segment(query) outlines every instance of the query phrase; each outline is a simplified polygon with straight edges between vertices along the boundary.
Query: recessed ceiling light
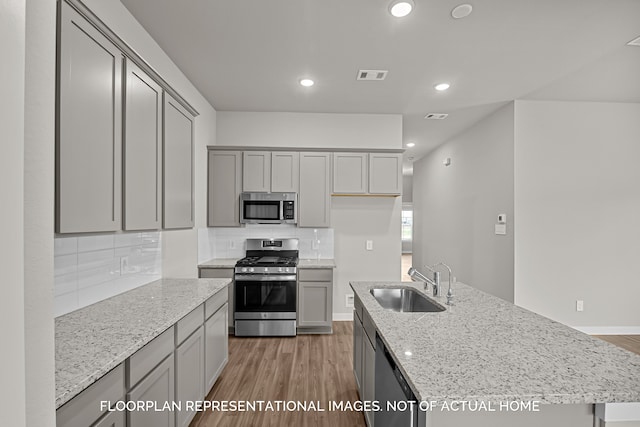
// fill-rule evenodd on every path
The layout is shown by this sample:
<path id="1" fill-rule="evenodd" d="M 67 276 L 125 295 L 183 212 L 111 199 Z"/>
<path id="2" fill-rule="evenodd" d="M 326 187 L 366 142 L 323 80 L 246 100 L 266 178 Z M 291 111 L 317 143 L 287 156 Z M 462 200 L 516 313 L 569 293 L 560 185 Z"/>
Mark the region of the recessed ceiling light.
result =
<path id="1" fill-rule="evenodd" d="M 299 81 L 300 85 L 304 86 L 305 87 L 309 87 L 313 86 L 315 82 L 313 80 L 305 78 L 306 79 L 302 79 Z"/>
<path id="2" fill-rule="evenodd" d="M 445 91 L 450 88 L 450 84 L 448 83 L 442 83 L 435 85 L 434 88 L 439 91 Z"/>
<path id="3" fill-rule="evenodd" d="M 410 148 L 411 148 L 415 146 L 415 143 L 414 142 L 410 142 L 405 145 Z"/>
<path id="4" fill-rule="evenodd" d="M 464 18 L 468 16 L 472 11 L 473 7 L 469 4 L 462 4 L 457 6 L 452 10 L 451 14 L 453 18 L 458 19 Z"/>
<path id="5" fill-rule="evenodd" d="M 389 12 L 395 17 L 403 17 L 408 15 L 413 10 L 414 4 L 413 0 L 393 0 L 389 6 Z"/>

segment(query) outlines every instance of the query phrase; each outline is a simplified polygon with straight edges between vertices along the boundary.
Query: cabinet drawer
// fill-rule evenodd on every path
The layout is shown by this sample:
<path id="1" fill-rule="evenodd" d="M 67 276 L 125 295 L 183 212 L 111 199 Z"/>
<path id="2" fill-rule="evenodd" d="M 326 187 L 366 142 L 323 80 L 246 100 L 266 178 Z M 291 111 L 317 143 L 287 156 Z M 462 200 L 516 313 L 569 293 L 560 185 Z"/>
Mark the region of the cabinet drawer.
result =
<path id="1" fill-rule="evenodd" d="M 204 304 L 202 304 L 178 321 L 177 325 L 176 336 L 176 346 L 180 345 L 181 343 L 195 331 L 204 323 Z"/>
<path id="2" fill-rule="evenodd" d="M 150 372 L 166 357 L 174 350 L 174 326 L 172 326 L 141 349 L 132 355 L 127 361 L 127 389 L 132 388 Z"/>
<path id="3" fill-rule="evenodd" d="M 227 288 L 223 288 L 217 293 L 208 299 L 205 303 L 205 320 L 210 318 L 215 312 L 227 302 L 228 298 L 228 292 Z"/>
<path id="4" fill-rule="evenodd" d="M 234 272 L 233 268 L 199 268 L 199 278 L 227 278 L 234 279 Z"/>
<path id="5" fill-rule="evenodd" d="M 85 427 L 93 424 L 99 419 L 102 413 L 100 401 L 110 401 L 113 406 L 118 400 L 123 400 L 125 391 L 125 385 L 124 364 L 120 364 L 115 368 L 63 406 L 56 411 L 56 423 L 57 427 Z"/>
<path id="6" fill-rule="evenodd" d="M 298 275 L 299 281 L 333 281 L 333 269 L 299 269 Z"/>

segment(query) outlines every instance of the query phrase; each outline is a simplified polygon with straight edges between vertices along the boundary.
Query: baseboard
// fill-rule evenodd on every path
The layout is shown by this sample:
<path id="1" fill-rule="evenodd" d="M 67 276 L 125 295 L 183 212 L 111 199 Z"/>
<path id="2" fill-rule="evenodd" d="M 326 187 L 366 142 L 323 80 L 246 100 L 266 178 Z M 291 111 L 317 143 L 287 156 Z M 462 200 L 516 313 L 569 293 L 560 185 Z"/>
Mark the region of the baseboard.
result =
<path id="1" fill-rule="evenodd" d="M 600 327 L 578 326 L 573 326 L 573 328 L 584 333 L 591 335 L 640 335 L 640 326 L 622 326 Z"/>
<path id="2" fill-rule="evenodd" d="M 333 313 L 333 321 L 352 321 L 353 319 L 353 312 L 349 312 L 351 313 Z"/>

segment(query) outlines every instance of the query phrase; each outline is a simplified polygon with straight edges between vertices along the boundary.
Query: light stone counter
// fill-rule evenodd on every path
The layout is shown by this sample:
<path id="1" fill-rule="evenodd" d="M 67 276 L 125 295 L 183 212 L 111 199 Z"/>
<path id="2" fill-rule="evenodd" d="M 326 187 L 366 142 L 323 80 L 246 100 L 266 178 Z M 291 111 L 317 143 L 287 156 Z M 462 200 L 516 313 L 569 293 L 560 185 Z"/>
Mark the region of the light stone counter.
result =
<path id="1" fill-rule="evenodd" d="M 423 290 L 422 284 L 391 282 L 352 282 L 351 286 L 371 317 L 382 339 L 393 355 L 418 400 L 500 402 L 518 400 L 537 401 L 550 404 L 586 404 L 610 402 L 640 402 L 640 355 L 630 352 L 460 283 L 454 284 L 455 306 L 446 306 L 444 295 L 434 299 L 447 307 L 446 311 L 438 313 L 399 313 L 383 309 L 369 292 L 370 288 L 408 286 Z M 443 295 L 448 288 L 443 281 Z"/>
<path id="2" fill-rule="evenodd" d="M 208 261 L 198 265 L 198 268 L 213 268 L 215 269 L 234 268 L 236 263 L 240 259 L 234 258 L 220 259 L 212 259 Z"/>
<path id="3" fill-rule="evenodd" d="M 216 293 L 226 288 L 231 279 L 162 279 L 56 318 L 55 325 L 56 409 L 63 405 L 160 334 Z"/>
<path id="4" fill-rule="evenodd" d="M 299 259 L 298 268 L 309 269 L 321 269 L 332 268 L 330 269 L 336 268 L 336 265 L 334 259 Z"/>

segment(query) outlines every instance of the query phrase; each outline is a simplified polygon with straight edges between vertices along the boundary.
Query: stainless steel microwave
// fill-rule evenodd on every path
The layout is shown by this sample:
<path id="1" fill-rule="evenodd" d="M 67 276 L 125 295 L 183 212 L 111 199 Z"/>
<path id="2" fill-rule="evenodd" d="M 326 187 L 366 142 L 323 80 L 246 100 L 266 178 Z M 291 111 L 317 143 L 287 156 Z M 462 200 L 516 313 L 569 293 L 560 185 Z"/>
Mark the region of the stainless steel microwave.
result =
<path id="1" fill-rule="evenodd" d="M 240 198 L 240 223 L 246 224 L 250 223 L 255 224 L 277 224 L 284 223 L 297 224 L 297 193 L 268 193 L 242 192 Z"/>

